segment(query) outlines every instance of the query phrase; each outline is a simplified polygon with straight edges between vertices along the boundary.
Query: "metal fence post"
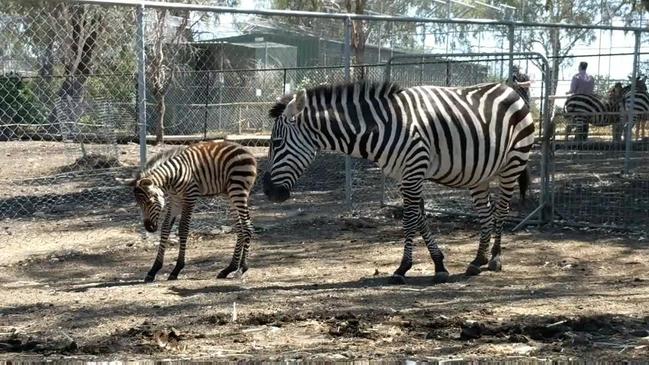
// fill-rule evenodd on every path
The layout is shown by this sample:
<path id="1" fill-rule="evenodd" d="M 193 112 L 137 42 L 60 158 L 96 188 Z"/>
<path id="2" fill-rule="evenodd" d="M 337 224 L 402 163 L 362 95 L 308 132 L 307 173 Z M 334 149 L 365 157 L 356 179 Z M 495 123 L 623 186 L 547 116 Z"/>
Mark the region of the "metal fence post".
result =
<path id="1" fill-rule="evenodd" d="M 508 61 L 509 67 L 509 73 L 508 80 L 512 85 L 513 83 L 513 75 L 512 71 L 513 67 L 513 63 L 514 43 L 515 29 L 513 23 L 508 24 L 508 33 L 509 53 L 509 57 Z"/>
<path id="2" fill-rule="evenodd" d="M 632 131 L 635 119 L 635 104 L 636 82 L 638 74 L 638 70 L 641 35 L 640 31 L 635 30 L 634 34 L 635 38 L 634 56 L 633 60 L 632 79 L 630 93 L 630 99 L 628 103 L 624 99 L 623 102 L 627 110 L 627 121 L 625 131 L 625 153 L 623 174 L 625 175 L 629 174 L 630 168 L 630 162 L 632 146 Z"/>
<path id="3" fill-rule="evenodd" d="M 541 176 L 541 184 L 540 221 L 543 223 L 548 222 L 552 222 L 553 218 L 553 209 L 554 205 L 553 198 L 553 193 L 551 183 L 553 171 L 551 166 L 554 162 L 554 147 L 553 142 L 554 126 L 551 120 L 551 114 L 549 101 L 552 78 L 552 71 L 547 60 L 544 60 L 545 76 L 545 87 L 543 97 L 544 101 L 543 103 L 544 109 L 542 123 L 542 153 Z"/>
<path id="4" fill-rule="evenodd" d="M 209 106 L 210 84 L 210 79 L 211 71 L 207 71 L 207 78 L 205 92 L 205 109 L 204 113 L 203 134 L 203 140 L 207 140 L 207 123 L 209 116 Z"/>
<path id="5" fill-rule="evenodd" d="M 387 180 L 385 175 L 381 169 L 381 193 L 380 204 L 381 206 L 385 206 L 386 200 L 386 187 L 387 189 L 386 182 Z M 384 75 L 384 81 L 387 83 L 391 82 L 392 59 L 390 56 L 385 66 Z"/>
<path id="6" fill-rule="evenodd" d="M 145 43 L 144 20 L 143 22 L 145 6 L 143 4 L 136 7 L 136 25 L 137 29 L 136 38 L 136 49 L 138 61 L 138 95 L 137 99 L 138 107 L 138 116 L 140 152 L 140 167 L 143 168 L 146 162 L 147 156 L 146 136 L 147 132 L 146 127 L 146 73 Z"/>
<path id="7" fill-rule="evenodd" d="M 345 18 L 345 31 L 344 36 L 343 59 L 345 81 L 351 81 L 351 38 L 352 24 L 350 18 Z M 350 155 L 345 155 L 345 199 L 347 207 L 350 209 L 352 208 L 352 176 L 351 165 L 352 163 Z"/>
<path id="8" fill-rule="evenodd" d="M 287 70 L 288 69 L 284 68 L 283 73 L 283 80 L 282 91 L 282 95 L 285 95 L 288 91 L 286 89 L 287 82 L 286 84 L 287 78 Z"/>

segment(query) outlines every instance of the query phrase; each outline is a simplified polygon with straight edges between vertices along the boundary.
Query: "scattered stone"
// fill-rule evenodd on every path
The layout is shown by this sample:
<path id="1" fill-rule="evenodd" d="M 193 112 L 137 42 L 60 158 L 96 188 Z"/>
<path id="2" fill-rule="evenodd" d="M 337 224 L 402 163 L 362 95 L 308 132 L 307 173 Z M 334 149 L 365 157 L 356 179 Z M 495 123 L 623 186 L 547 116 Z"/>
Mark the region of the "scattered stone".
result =
<path id="1" fill-rule="evenodd" d="M 636 330 L 632 331 L 629 333 L 631 336 L 638 337 L 648 337 L 649 335 L 649 330 L 645 329 L 639 329 L 641 330 Z"/>
<path id="2" fill-rule="evenodd" d="M 513 353 L 519 355 L 527 356 L 531 354 L 531 352 L 535 350 L 535 348 L 526 344 L 518 344 L 513 347 L 512 350 Z"/>
<path id="3" fill-rule="evenodd" d="M 586 346 L 591 344 L 592 340 L 592 335 L 588 333 L 584 332 L 579 332 L 575 334 L 575 335 L 572 339 L 572 343 L 573 345 L 577 345 Z"/>
<path id="4" fill-rule="evenodd" d="M 525 335 L 519 334 L 513 334 L 509 336 L 508 341 L 512 343 L 528 343 L 529 341 L 529 340 Z"/>
<path id="5" fill-rule="evenodd" d="M 477 339 L 482 336 L 482 332 L 483 326 L 478 322 L 468 321 L 464 323 L 463 322 L 460 336 L 460 340 L 468 340 Z"/>

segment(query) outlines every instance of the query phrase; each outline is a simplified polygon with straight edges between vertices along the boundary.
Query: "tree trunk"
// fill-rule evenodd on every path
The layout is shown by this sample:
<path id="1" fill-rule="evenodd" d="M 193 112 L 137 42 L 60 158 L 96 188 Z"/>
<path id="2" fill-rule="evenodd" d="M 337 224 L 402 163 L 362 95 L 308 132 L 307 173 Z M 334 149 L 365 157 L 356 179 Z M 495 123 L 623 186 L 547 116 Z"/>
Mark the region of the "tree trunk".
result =
<path id="1" fill-rule="evenodd" d="M 78 129 L 78 121 L 83 112 L 83 103 L 85 91 L 85 83 L 92 70 L 93 55 L 99 35 L 100 23 L 103 18 L 99 15 L 94 15 L 88 21 L 85 6 L 73 5 L 70 17 L 72 32 L 70 47 L 70 56 L 65 65 L 66 77 L 57 93 L 56 99 L 48 117 L 49 129 L 55 133 L 64 133 L 62 122 L 69 126 L 68 134 Z"/>
<path id="2" fill-rule="evenodd" d="M 156 113 L 156 130 L 155 128 L 156 137 L 155 144 L 163 144 L 164 140 L 164 120 L 166 111 L 165 94 L 163 93 L 158 93 L 155 95 L 156 103 L 155 111 Z"/>
<path id="3" fill-rule="evenodd" d="M 353 64 L 358 66 L 364 64 L 364 54 L 366 38 L 365 25 L 363 21 L 359 20 L 353 20 L 352 24 L 351 45 L 354 52 L 354 57 Z M 353 6 L 352 4 L 352 0 L 346 0 L 346 7 L 348 12 L 363 15 L 367 0 L 353 0 Z M 353 72 L 353 80 L 361 80 L 365 79 L 365 71 L 363 67 L 354 67 Z"/>

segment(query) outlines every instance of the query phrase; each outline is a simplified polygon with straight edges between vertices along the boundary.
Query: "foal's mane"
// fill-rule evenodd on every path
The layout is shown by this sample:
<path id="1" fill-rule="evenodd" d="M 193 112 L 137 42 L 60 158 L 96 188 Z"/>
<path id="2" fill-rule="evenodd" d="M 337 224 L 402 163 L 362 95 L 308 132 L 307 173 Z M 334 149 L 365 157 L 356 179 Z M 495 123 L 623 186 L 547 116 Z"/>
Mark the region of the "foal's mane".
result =
<path id="1" fill-rule="evenodd" d="M 373 95 L 378 94 L 387 96 L 397 93 L 402 90 L 399 86 L 393 83 L 385 82 L 374 82 L 362 80 L 363 81 L 336 83 L 338 84 L 328 84 L 320 85 L 307 89 L 306 92 L 307 97 L 314 94 L 324 96 L 325 100 L 331 100 L 331 96 L 334 94 L 340 94 L 346 89 L 348 93 L 354 91 L 354 88 L 360 87 L 359 93 L 362 95 L 366 93 Z M 294 98 L 294 94 L 288 94 L 281 96 L 271 108 L 268 114 L 270 118 L 275 119 L 279 117 L 284 111 L 288 103 Z"/>

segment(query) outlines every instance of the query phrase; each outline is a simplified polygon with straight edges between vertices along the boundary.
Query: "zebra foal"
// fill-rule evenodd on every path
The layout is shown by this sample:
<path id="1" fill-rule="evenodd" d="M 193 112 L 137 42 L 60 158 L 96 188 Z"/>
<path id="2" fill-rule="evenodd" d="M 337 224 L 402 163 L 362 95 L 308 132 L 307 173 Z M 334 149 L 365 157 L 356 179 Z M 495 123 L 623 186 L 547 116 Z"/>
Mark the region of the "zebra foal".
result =
<path id="1" fill-rule="evenodd" d="M 423 183 L 428 180 L 448 186 L 468 188 L 481 222 L 480 237 L 476 258 L 468 265 L 467 274 L 476 276 L 487 263 L 492 270 L 501 270 L 501 237 L 503 224 L 517 180 L 523 196 L 528 182 L 526 168 L 534 132 L 533 122 L 527 104 L 515 90 L 503 84 L 485 84 L 461 88 L 423 86 L 401 89 L 393 84 L 357 82 L 332 86 L 320 86 L 282 97 L 268 113 L 274 119 L 268 169 L 262 179 L 264 192 L 271 201 L 282 202 L 289 198 L 291 188 L 320 150 L 331 150 L 374 161 L 379 165 L 385 174 L 399 181 L 404 204 L 404 253 L 400 264 L 393 276 L 394 282 L 403 282 L 406 272 L 411 268 L 413 239 L 417 231 L 421 233 L 435 266 L 435 281 L 442 282 L 448 278 L 442 254 L 425 219 L 422 195 Z M 490 199 L 489 183 L 497 178 L 500 195 L 495 202 Z M 486 258 L 493 231 L 495 236 L 490 259 Z"/>
<path id="2" fill-rule="evenodd" d="M 185 252 L 192 212 L 199 196 L 227 195 L 232 207 L 236 210 L 238 217 L 236 227 L 237 239 L 231 263 L 216 276 L 223 279 L 233 271 L 241 270 L 243 274 L 248 268 L 246 260 L 252 234 L 252 226 L 249 215 L 248 200 L 257 175 L 256 158 L 240 144 L 224 141 L 208 141 L 172 149 L 156 155 L 147 162 L 144 169 L 134 178 L 124 182 L 133 188 L 133 194 L 141 211 L 145 229 L 150 232 L 157 231 L 161 213 L 166 204 L 165 193 L 170 199 L 162 222 L 160 241 L 156 257 L 152 267 L 145 277 L 145 282 L 152 282 L 162 266 L 166 247 L 172 227 L 179 216 L 178 234 L 179 238 L 179 251 L 175 267 L 167 279 L 175 280 L 185 264 Z"/>

